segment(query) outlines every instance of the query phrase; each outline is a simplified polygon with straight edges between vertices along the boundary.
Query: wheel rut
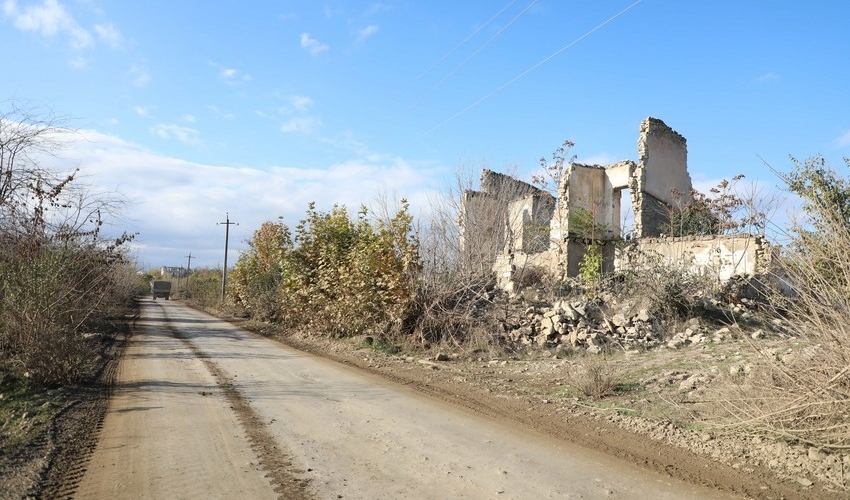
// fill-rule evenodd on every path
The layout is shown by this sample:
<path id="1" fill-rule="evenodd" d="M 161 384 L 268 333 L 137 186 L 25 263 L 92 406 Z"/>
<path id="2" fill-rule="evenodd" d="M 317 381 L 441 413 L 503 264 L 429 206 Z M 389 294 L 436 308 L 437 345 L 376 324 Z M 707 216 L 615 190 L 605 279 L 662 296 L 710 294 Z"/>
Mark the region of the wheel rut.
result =
<path id="1" fill-rule="evenodd" d="M 277 444 L 266 423 L 240 392 L 229 376 L 201 349 L 174 326 L 165 307 L 158 305 L 166 321 L 164 325 L 174 337 L 180 340 L 205 366 L 214 379 L 240 423 L 252 450 L 257 456 L 260 466 L 272 484 L 275 492 L 281 500 L 310 500 L 314 498 L 309 491 L 309 480 L 301 477 L 306 471 L 296 468 L 290 455 Z"/>

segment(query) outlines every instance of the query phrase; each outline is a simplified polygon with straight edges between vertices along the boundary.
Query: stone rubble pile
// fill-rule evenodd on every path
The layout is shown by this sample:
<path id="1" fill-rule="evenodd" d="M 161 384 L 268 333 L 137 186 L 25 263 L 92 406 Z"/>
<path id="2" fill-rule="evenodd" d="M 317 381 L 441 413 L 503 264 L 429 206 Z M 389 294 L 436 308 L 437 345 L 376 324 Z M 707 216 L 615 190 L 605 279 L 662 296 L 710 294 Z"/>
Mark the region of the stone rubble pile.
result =
<path id="1" fill-rule="evenodd" d="M 637 313 L 628 315 L 621 313 L 607 315 L 599 304 L 592 301 L 572 300 L 563 300 L 552 303 L 538 302 L 527 306 L 522 313 L 511 318 L 501 321 L 504 332 L 503 337 L 505 341 L 520 346 L 534 345 L 546 348 L 567 347 L 584 349 L 592 353 L 599 352 L 608 347 L 613 347 L 625 349 L 646 348 L 660 345 L 662 341 L 658 323 L 646 309 L 640 309 Z"/>
<path id="2" fill-rule="evenodd" d="M 691 345 L 711 342 L 719 343 L 742 334 L 738 328 L 708 326 L 698 318 L 692 318 L 674 329 L 655 318 L 647 308 L 631 310 L 597 298 L 587 300 L 573 299 L 550 302 L 539 300 L 507 299 L 506 303 L 495 308 L 503 314 L 499 321 L 502 329 L 501 337 L 504 342 L 518 347 L 563 348 L 582 349 L 594 354 L 607 349 L 628 350 L 662 347 L 675 349 Z M 727 306 L 738 317 L 747 316 L 746 305 L 731 305 Z M 766 336 L 764 330 L 757 330 L 749 334 L 754 340 Z"/>

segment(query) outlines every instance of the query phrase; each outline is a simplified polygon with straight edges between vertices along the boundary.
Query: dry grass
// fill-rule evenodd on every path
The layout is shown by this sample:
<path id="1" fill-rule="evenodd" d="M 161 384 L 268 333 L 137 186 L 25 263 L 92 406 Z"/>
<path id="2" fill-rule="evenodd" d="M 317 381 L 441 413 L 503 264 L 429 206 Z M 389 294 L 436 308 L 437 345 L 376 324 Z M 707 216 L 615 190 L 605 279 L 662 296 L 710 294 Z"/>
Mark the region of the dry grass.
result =
<path id="1" fill-rule="evenodd" d="M 815 206 L 819 220 L 819 232 L 811 233 L 795 227 L 795 242 L 781 258 L 775 281 L 785 289 L 781 294 L 778 286 L 769 298 L 775 306 L 774 313 L 782 318 L 805 347 L 798 352 L 759 351 L 760 359 L 753 376 L 718 404 L 727 416 L 724 426 L 744 429 L 826 449 L 850 450 L 850 306 L 850 228 L 841 217 L 832 216 L 827 207 Z"/>
<path id="2" fill-rule="evenodd" d="M 612 393 L 616 388 L 618 381 L 618 372 L 615 364 L 610 362 L 606 355 L 582 354 L 578 361 L 571 374 L 571 383 L 582 395 L 594 399 L 599 399 Z"/>

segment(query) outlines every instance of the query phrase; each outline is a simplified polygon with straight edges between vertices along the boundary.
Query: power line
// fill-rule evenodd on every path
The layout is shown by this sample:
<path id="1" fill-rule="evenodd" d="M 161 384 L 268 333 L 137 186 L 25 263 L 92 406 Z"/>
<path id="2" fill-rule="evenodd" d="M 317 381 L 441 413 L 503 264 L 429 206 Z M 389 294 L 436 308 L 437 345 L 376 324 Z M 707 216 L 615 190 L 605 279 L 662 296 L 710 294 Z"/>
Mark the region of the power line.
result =
<path id="1" fill-rule="evenodd" d="M 490 24 L 506 10 L 518 0 L 512 0 L 498 12 L 451 49 L 413 80 L 414 83 L 423 77 L 447 58 L 465 43 Z"/>
<path id="2" fill-rule="evenodd" d="M 633 3 L 595 27 L 536 64 L 521 73 L 463 109 L 433 127 L 415 139 L 419 140 L 468 111 L 513 83 L 560 54 L 585 38 L 597 31 L 634 7 L 644 0 L 638 0 Z"/>
<path id="3" fill-rule="evenodd" d="M 429 95 L 453 75 L 467 64 L 479 53 L 496 39 L 540 0 L 533 0 L 530 4 L 500 29 L 488 40 L 463 61 L 462 63 L 453 69 L 435 84 L 427 90 L 408 107 L 404 113 L 407 112 Z M 507 8 L 506 6 L 497 16 Z M 453 48 L 450 53 L 455 50 Z M 495 19 L 495 16 L 490 20 Z"/>

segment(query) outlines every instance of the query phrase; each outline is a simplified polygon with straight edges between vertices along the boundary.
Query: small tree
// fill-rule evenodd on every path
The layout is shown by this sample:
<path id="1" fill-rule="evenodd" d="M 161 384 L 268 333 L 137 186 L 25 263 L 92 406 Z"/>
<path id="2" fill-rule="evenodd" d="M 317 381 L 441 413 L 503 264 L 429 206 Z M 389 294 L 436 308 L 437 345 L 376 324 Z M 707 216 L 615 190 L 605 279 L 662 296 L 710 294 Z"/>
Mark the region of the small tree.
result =
<path id="1" fill-rule="evenodd" d="M 710 194 L 706 194 L 692 189 L 689 201 L 684 201 L 684 196 L 674 189 L 672 193 L 677 202 L 670 210 L 669 218 L 670 222 L 669 234 L 673 236 L 705 235 L 710 236 L 737 233 L 743 228 L 758 224 L 755 213 L 749 210 L 746 217 L 741 217 L 740 212 L 746 208 L 751 207 L 735 190 L 736 183 L 745 176 L 740 174 L 733 177 L 731 181 L 723 179 L 714 187 L 709 190 Z"/>
<path id="2" fill-rule="evenodd" d="M 569 165 L 573 163 L 577 157 L 570 153 L 575 144 L 572 140 L 565 140 L 560 147 L 553 152 L 551 162 L 547 161 L 545 157 L 541 157 L 539 161 L 540 167 L 540 172 L 532 176 L 532 183 L 543 189 L 548 191 L 557 197 L 559 187 Z"/>
<path id="3" fill-rule="evenodd" d="M 584 254 L 579 264 L 579 277 L 589 288 L 589 293 L 593 294 L 597 290 L 603 275 L 604 253 L 606 244 L 608 244 L 607 235 L 610 230 L 609 226 L 598 221 L 599 203 L 590 201 L 587 208 L 580 206 L 571 207 L 569 213 L 569 232 L 571 238 L 576 238 L 584 244 Z"/>

